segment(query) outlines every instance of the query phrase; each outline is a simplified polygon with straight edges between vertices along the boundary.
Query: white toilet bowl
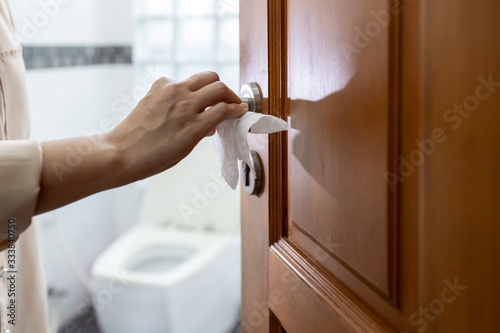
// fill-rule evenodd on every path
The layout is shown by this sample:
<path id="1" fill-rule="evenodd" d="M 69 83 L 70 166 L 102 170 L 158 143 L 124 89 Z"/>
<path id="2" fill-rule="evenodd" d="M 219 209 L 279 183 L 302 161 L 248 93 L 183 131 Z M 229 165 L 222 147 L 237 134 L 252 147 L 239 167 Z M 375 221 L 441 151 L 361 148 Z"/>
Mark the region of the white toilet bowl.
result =
<path id="1" fill-rule="evenodd" d="M 240 271 L 240 244 L 238 235 L 228 235 L 213 233 L 194 233 L 144 224 L 134 228 L 118 239 L 101 255 L 92 267 L 91 275 L 94 307 L 99 325 L 103 333 L 201 333 L 226 333 L 236 324 L 239 313 L 241 280 Z"/>

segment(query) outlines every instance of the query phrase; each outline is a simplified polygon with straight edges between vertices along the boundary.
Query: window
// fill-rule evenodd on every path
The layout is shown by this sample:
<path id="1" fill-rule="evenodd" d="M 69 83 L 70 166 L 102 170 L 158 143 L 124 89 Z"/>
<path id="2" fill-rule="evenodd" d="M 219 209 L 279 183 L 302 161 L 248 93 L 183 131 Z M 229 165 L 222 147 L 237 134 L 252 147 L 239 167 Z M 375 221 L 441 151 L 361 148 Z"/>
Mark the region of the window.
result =
<path id="1" fill-rule="evenodd" d="M 238 0 L 136 0 L 135 7 L 136 11 L 136 31 L 134 53 L 134 62 L 139 78 L 146 77 L 148 68 L 154 68 L 165 76 L 178 80 L 182 80 L 198 72 L 209 70 L 216 71 L 227 85 L 236 92 L 239 90 L 239 43 Z"/>

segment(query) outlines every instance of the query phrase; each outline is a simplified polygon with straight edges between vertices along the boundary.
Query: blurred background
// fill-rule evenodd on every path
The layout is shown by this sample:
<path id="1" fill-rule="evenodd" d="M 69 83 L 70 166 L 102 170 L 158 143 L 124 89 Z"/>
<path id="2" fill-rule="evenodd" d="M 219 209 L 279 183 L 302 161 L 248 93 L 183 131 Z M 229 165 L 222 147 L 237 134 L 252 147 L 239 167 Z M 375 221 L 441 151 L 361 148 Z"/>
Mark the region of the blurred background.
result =
<path id="1" fill-rule="evenodd" d="M 206 281 L 190 288 L 201 292 L 180 296 L 198 304 L 205 291 L 223 287 L 225 304 L 218 304 L 208 301 L 206 307 L 197 309 L 202 312 L 216 306 L 224 313 L 207 318 L 197 318 L 195 312 L 171 315 L 176 318 L 180 316 L 183 322 L 194 321 L 208 327 L 213 324 L 215 333 L 237 331 L 240 293 L 239 230 L 239 189 L 233 191 L 221 181 L 219 161 L 207 138 L 202 141 L 191 155 L 179 165 L 151 179 L 101 193 L 36 218 L 46 276 L 52 332 L 87 332 L 118 333 L 113 312 L 119 310 L 123 321 L 134 305 L 127 303 L 128 288 L 112 293 L 103 289 L 107 276 L 103 268 L 95 268 L 97 261 L 122 263 L 126 271 L 126 261 L 153 243 L 148 233 L 141 233 L 146 225 L 151 235 L 165 232 L 176 235 L 175 244 L 167 244 L 145 261 L 150 269 L 130 269 L 138 274 L 124 282 L 124 286 L 146 286 L 163 300 L 157 312 L 165 314 L 183 302 L 175 298 L 183 281 L 167 286 L 138 280 L 154 281 L 147 274 L 166 274 L 171 271 L 189 281 Z M 120 122 L 146 93 L 155 80 L 163 75 L 180 81 L 200 71 L 215 70 L 233 91 L 239 90 L 239 51 L 238 0 L 23 0 L 10 3 L 25 58 L 32 119 L 31 137 L 42 141 L 77 136 L 86 136 L 107 131 Z M 191 332 L 196 328 L 181 327 L 167 314 L 162 324 L 153 310 L 148 309 L 155 318 L 140 321 L 141 332 Z M 171 249 L 179 244 L 207 244 L 216 244 L 198 248 L 172 261 Z M 126 255 L 116 243 L 143 242 Z M 206 259 L 191 259 L 200 253 L 212 253 Z M 148 301 L 148 293 L 139 291 L 138 295 Z M 163 268 L 157 269 L 156 262 Z"/>

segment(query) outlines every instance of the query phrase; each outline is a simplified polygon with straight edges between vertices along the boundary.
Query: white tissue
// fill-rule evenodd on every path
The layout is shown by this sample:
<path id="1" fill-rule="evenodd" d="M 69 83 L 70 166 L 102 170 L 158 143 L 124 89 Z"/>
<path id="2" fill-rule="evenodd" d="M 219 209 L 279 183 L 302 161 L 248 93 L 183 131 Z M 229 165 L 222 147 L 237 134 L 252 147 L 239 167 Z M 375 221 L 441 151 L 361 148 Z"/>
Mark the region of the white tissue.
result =
<path id="1" fill-rule="evenodd" d="M 253 112 L 247 112 L 242 117 L 234 119 L 229 119 L 221 123 L 216 129 L 216 133 L 212 140 L 212 146 L 217 153 L 221 164 L 222 175 L 231 188 L 235 189 L 238 183 L 239 176 L 238 167 L 238 160 L 246 162 L 252 169 L 255 174 L 251 160 L 250 152 L 247 140 L 247 134 L 250 132 L 256 134 L 263 134 L 283 131 L 288 129 L 288 124 L 281 119 L 273 116 L 260 114 Z"/>

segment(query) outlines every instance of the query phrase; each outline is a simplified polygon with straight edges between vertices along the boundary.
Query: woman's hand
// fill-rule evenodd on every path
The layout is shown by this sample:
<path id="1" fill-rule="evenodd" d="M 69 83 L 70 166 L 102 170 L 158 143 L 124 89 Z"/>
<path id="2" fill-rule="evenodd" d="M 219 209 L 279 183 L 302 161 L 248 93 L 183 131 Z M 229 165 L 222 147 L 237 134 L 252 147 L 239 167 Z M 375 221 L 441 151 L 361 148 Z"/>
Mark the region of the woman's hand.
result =
<path id="1" fill-rule="evenodd" d="M 159 173 L 175 165 L 191 152 L 198 142 L 205 136 L 211 134 L 217 125 L 226 119 L 238 117 L 244 114 L 248 109 L 247 104 L 241 104 L 241 99 L 222 82 L 216 73 L 206 72 L 194 76 L 182 82 L 173 82 L 163 78 L 156 81 L 149 92 L 138 104 L 126 119 L 110 132 L 92 137 L 74 138 L 42 143 L 43 157 L 42 175 L 39 198 L 35 213 L 39 214 L 65 205 L 97 192 L 124 185 Z M 81 150 L 81 145 L 86 142 L 96 142 L 83 156 L 69 156 Z"/>
<path id="2" fill-rule="evenodd" d="M 195 75 L 185 81 L 174 83 L 164 78 L 160 79 L 154 83 L 151 89 L 126 119 L 108 134 L 108 138 L 118 149 L 123 155 L 126 168 L 127 181 L 133 181 L 147 177 L 163 171 L 175 165 L 191 152 L 197 143 L 204 137 L 212 133 L 216 126 L 225 119 L 238 117 L 244 114 L 248 109 L 247 104 L 241 104 L 241 99 L 223 83 L 219 81 L 218 75 L 212 71 Z"/>

